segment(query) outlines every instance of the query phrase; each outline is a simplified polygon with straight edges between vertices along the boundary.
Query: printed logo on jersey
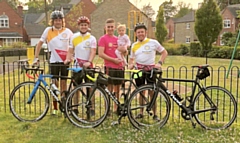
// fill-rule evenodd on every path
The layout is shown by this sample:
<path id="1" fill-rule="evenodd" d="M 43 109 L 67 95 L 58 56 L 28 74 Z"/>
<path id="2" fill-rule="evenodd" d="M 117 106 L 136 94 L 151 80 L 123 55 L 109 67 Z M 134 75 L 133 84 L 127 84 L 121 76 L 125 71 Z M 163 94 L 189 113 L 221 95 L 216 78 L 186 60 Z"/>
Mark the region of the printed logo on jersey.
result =
<path id="1" fill-rule="evenodd" d="M 147 45 L 143 47 L 145 48 L 142 50 L 142 53 L 146 54 L 150 54 L 152 52 L 151 48 Z"/>
<path id="2" fill-rule="evenodd" d="M 62 60 L 63 61 L 67 60 L 66 59 L 67 51 L 56 49 L 55 50 L 59 56 Z"/>
<path id="3" fill-rule="evenodd" d="M 91 46 L 90 48 L 90 43 L 91 42 L 87 41 L 85 43 L 84 49 L 85 47 L 85 50 L 90 50 Z"/>
<path id="4" fill-rule="evenodd" d="M 63 42 L 68 42 L 69 38 L 68 40 L 67 35 L 66 33 L 62 33 L 61 36 L 60 40 Z"/>

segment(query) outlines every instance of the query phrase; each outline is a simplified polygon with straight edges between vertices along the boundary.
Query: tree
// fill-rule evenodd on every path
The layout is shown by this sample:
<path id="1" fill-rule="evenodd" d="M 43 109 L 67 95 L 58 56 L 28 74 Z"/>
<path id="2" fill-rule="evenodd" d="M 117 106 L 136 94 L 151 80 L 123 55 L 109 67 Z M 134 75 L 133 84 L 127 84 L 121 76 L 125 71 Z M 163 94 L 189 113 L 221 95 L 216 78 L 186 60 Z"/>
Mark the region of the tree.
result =
<path id="1" fill-rule="evenodd" d="M 237 37 L 236 39 L 237 35 L 236 33 L 227 32 L 225 33 L 224 33 L 222 37 L 222 41 L 224 44 L 225 45 L 230 46 L 230 47 L 234 45 L 236 41 Z"/>
<path id="2" fill-rule="evenodd" d="M 143 12 L 150 18 L 154 17 L 152 16 L 155 15 L 155 11 L 154 10 L 150 4 L 149 2 L 148 4 L 143 6 L 141 10 Z"/>
<path id="3" fill-rule="evenodd" d="M 190 9 L 191 4 L 190 3 L 188 4 L 185 3 L 180 1 L 180 3 L 179 1 L 177 6 L 176 6 L 179 11 L 178 12 L 174 17 L 177 18 L 183 17 L 185 15 L 189 13 L 192 9 L 191 7 Z"/>
<path id="4" fill-rule="evenodd" d="M 157 40 L 162 44 L 164 42 L 165 38 L 167 35 L 167 31 L 164 20 L 164 7 L 162 6 L 160 6 L 158 12 L 156 22 L 156 30 L 155 35 Z"/>
<path id="5" fill-rule="evenodd" d="M 163 5 L 164 15 L 165 19 L 167 20 L 171 17 L 172 17 L 177 13 L 177 9 L 176 6 L 173 6 L 173 2 L 171 0 L 169 1 L 170 2 L 166 1 L 161 4 L 162 7 Z"/>
<path id="6" fill-rule="evenodd" d="M 28 12 L 26 13 L 43 13 L 45 10 L 44 0 L 38 0 L 36 1 L 30 1 L 27 3 L 28 7 Z"/>
<path id="7" fill-rule="evenodd" d="M 78 30 L 77 27 L 78 27 L 77 24 L 76 19 L 80 18 L 78 17 L 82 15 L 82 10 L 83 2 L 81 2 L 78 4 L 73 6 L 71 10 L 68 14 L 68 20 L 67 22 L 69 26 L 74 28 L 75 27 L 77 28 L 72 30 L 75 30 L 72 32 L 76 32 Z"/>
<path id="8" fill-rule="evenodd" d="M 214 43 L 216 41 L 219 34 L 222 29 L 222 19 L 219 8 L 214 0 L 204 0 L 203 4 L 202 4 L 201 8 L 198 9 L 196 13 L 195 30 L 197 36 L 202 46 L 202 52 L 206 52 L 207 53 L 212 47 L 212 43 Z"/>
<path id="9" fill-rule="evenodd" d="M 219 9 L 222 10 L 228 6 L 228 5 L 239 4 L 240 4 L 240 0 L 215 0 L 217 1 L 217 5 L 221 8 Z"/>

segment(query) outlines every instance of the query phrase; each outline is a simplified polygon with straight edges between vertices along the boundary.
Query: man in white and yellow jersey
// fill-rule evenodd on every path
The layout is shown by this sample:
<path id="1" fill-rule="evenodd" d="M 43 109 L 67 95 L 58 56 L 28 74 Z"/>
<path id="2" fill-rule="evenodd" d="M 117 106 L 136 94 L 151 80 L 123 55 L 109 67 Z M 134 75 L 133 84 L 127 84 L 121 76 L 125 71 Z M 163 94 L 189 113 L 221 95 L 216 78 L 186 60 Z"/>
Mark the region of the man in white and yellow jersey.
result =
<path id="1" fill-rule="evenodd" d="M 67 72 L 68 65 L 65 65 L 64 62 L 66 59 L 68 48 L 69 48 L 70 38 L 73 34 L 72 31 L 67 28 L 63 27 L 65 26 L 64 15 L 61 11 L 56 10 L 51 13 L 51 18 L 50 23 L 51 27 L 47 27 L 44 31 L 36 47 L 35 54 L 35 58 L 33 64 L 35 64 L 39 62 L 39 53 L 43 43 L 46 42 L 48 45 L 49 50 L 51 51 L 50 60 L 50 74 L 58 76 L 60 75 L 63 76 L 68 76 L 68 70 Z M 61 94 L 67 87 L 67 83 L 65 78 L 61 78 L 60 83 L 60 88 Z M 53 114 L 56 114 L 58 109 L 57 102 L 54 98 L 53 103 Z M 53 76 L 52 81 L 58 88 L 58 77 L 54 77 Z"/>
<path id="2" fill-rule="evenodd" d="M 67 58 L 65 62 L 65 63 L 69 63 L 71 61 L 73 53 L 74 53 L 74 60 L 75 58 L 74 67 L 76 67 L 93 68 L 93 60 L 96 54 L 96 44 L 97 42 L 95 37 L 89 33 L 89 29 L 90 21 L 86 16 L 80 16 L 77 21 L 79 32 L 75 33 L 74 34 L 71 38 L 70 46 L 68 52 Z M 73 76 L 77 84 L 81 84 L 84 78 L 85 82 L 89 82 L 87 78 L 86 77 L 82 77 L 81 73 L 74 73 Z M 73 102 L 77 104 L 76 102 L 78 102 L 78 95 L 76 95 Z M 90 109 L 91 115 L 94 115 L 95 113 L 94 109 Z M 76 109 L 72 110 L 77 114 L 78 114 L 78 110 Z"/>
<path id="3" fill-rule="evenodd" d="M 134 65 L 136 65 L 138 69 L 142 69 L 146 71 L 150 71 L 152 68 L 156 68 L 160 69 L 164 61 L 168 54 L 164 47 L 156 40 L 147 38 L 147 27 L 143 24 L 145 23 L 137 23 L 134 29 L 135 35 L 136 33 L 137 41 L 131 45 L 131 51 L 129 63 L 129 68 L 133 70 Z M 142 77 L 135 79 L 136 85 L 138 86 L 142 85 L 146 83 L 151 84 L 155 80 L 156 76 L 150 77 L 150 75 L 143 74 Z M 159 120 L 158 116 L 156 114 L 156 102 L 153 108 L 153 119 L 155 120 Z M 161 55 L 161 56 L 157 63 L 155 63 L 156 51 L 162 54 Z M 139 113 L 136 118 L 143 118 L 143 113 Z M 139 100 L 140 104 L 143 104 L 143 101 L 140 95 Z M 151 99 L 153 94 L 150 93 Z M 143 112 L 143 111 L 144 110 L 140 111 Z"/>

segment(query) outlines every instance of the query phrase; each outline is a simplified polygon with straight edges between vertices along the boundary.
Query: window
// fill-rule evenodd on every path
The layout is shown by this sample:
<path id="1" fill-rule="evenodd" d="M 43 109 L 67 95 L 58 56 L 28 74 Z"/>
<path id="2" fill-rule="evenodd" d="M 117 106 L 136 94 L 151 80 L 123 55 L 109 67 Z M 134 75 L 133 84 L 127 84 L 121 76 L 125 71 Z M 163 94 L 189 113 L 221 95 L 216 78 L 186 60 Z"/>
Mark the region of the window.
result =
<path id="1" fill-rule="evenodd" d="M 4 38 L 3 41 L 3 45 L 6 46 L 10 46 L 14 43 L 19 41 L 19 39 L 15 38 Z"/>
<path id="2" fill-rule="evenodd" d="M 186 23 L 186 29 L 190 29 L 190 23 Z"/>
<path id="3" fill-rule="evenodd" d="M 231 26 L 231 21 L 229 20 L 224 20 L 223 23 L 224 24 L 223 27 L 226 28 L 230 28 Z"/>
<path id="4" fill-rule="evenodd" d="M 8 16 L 7 16 L 4 14 L 0 16 L 0 28 L 8 28 L 9 26 L 9 20 Z"/>
<path id="5" fill-rule="evenodd" d="M 153 27 L 153 32 L 156 32 L 156 27 Z"/>
<path id="6" fill-rule="evenodd" d="M 188 35 L 186 38 L 186 43 L 190 43 L 190 37 Z"/>

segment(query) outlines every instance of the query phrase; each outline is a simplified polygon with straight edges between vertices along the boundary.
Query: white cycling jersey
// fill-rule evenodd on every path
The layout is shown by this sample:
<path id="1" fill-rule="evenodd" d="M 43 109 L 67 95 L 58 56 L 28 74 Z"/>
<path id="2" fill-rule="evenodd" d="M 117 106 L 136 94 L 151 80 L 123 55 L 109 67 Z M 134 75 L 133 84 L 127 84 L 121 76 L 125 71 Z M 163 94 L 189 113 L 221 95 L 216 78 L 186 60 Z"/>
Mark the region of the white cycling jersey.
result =
<path id="1" fill-rule="evenodd" d="M 69 46 L 70 38 L 73 34 L 71 30 L 67 28 L 57 29 L 53 27 L 47 27 L 44 31 L 40 39 L 42 42 L 46 42 L 48 45 L 48 47 L 51 52 L 50 63 L 63 62 L 65 61 L 67 53 Z"/>
<path id="2" fill-rule="evenodd" d="M 71 40 L 69 48 L 74 48 L 74 54 L 75 60 L 76 60 L 75 64 L 77 64 L 76 62 L 79 61 L 88 61 L 89 59 L 90 53 L 92 48 L 96 48 L 97 45 L 95 44 L 97 43 L 96 38 L 92 35 L 90 33 L 82 34 L 79 32 L 76 33 L 72 36 L 70 42 Z"/>
<path id="3" fill-rule="evenodd" d="M 161 53 L 164 49 L 164 48 L 158 41 L 153 39 L 145 38 L 142 42 L 138 41 L 132 44 L 131 49 L 131 53 L 130 58 L 134 58 L 136 62 L 136 63 L 144 65 L 153 65 L 155 64 L 155 60 L 156 52 L 157 51 Z"/>

